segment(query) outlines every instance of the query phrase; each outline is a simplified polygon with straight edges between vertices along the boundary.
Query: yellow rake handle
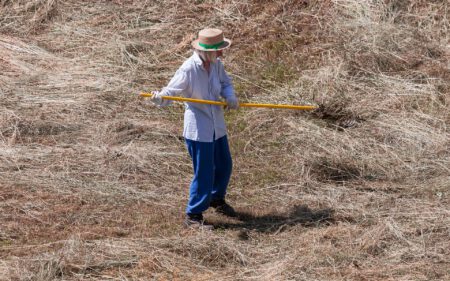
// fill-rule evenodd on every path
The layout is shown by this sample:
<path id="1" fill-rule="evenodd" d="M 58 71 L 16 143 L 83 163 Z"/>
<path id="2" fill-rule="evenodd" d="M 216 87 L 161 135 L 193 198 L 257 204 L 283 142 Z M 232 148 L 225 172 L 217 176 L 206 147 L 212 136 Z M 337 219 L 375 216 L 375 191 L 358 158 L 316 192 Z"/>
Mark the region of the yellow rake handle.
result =
<path id="1" fill-rule="evenodd" d="M 318 108 L 316 106 L 304 105 L 285 105 L 267 104 L 245 103 L 239 103 L 240 108 L 241 107 L 248 107 L 271 108 L 285 109 L 306 110 L 313 110 Z M 162 96 L 161 98 L 163 99 L 184 102 L 191 102 L 204 104 L 219 105 L 225 106 L 228 104 L 225 102 L 214 101 L 206 100 L 196 99 L 180 97 L 166 96 Z M 150 93 L 140 93 L 140 96 L 145 97 L 151 97 L 154 95 Z"/>

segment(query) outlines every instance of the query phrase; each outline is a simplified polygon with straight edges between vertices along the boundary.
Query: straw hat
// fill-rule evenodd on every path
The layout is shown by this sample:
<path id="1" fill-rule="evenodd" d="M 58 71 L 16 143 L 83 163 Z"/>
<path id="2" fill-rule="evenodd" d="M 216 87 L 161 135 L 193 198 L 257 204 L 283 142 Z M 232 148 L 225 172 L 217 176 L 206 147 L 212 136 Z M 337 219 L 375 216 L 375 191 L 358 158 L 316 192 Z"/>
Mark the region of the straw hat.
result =
<path id="1" fill-rule="evenodd" d="M 194 40 L 192 43 L 193 48 L 202 51 L 213 51 L 222 50 L 228 48 L 231 44 L 231 40 L 224 38 L 223 32 L 219 29 L 207 28 L 200 31 L 198 35 L 198 39 Z"/>

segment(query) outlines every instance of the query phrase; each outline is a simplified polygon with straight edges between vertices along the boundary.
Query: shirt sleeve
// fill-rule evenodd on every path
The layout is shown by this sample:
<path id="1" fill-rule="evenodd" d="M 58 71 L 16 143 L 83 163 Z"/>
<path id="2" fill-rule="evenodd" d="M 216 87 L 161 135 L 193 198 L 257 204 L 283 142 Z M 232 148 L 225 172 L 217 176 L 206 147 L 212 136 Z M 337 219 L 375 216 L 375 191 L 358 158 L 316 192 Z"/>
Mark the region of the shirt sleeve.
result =
<path id="1" fill-rule="evenodd" d="M 188 88 L 189 86 L 189 82 L 187 74 L 185 70 L 179 68 L 166 87 L 163 88 L 158 94 L 159 97 L 166 96 L 179 96 L 183 94 Z M 170 100 L 165 100 L 163 99 L 161 104 L 159 105 L 162 106 L 167 106 L 171 104 L 173 102 Z"/>
<path id="2" fill-rule="evenodd" d="M 232 80 L 228 75 L 225 70 L 222 63 L 220 61 L 218 66 L 219 70 L 219 77 L 221 85 L 221 91 L 220 95 L 226 100 L 231 99 L 236 99 L 234 88 L 232 84 Z"/>

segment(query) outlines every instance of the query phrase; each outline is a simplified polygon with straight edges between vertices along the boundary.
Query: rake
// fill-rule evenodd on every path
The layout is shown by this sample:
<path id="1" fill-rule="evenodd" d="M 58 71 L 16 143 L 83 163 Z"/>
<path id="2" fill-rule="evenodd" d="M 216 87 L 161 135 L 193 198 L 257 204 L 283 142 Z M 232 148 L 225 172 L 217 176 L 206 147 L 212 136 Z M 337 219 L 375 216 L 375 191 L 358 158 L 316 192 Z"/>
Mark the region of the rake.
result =
<path id="1" fill-rule="evenodd" d="M 318 108 L 317 106 L 307 105 L 298 105 L 276 104 L 271 104 L 249 103 L 239 103 L 239 107 L 244 107 L 267 108 L 285 109 L 304 110 L 314 110 Z M 226 102 L 196 99 L 181 97 L 165 96 L 161 96 L 162 99 L 170 100 L 182 102 L 191 102 L 205 104 L 217 105 L 222 106 L 226 106 L 227 104 Z M 152 93 L 140 93 L 140 97 L 152 97 L 153 95 Z"/>

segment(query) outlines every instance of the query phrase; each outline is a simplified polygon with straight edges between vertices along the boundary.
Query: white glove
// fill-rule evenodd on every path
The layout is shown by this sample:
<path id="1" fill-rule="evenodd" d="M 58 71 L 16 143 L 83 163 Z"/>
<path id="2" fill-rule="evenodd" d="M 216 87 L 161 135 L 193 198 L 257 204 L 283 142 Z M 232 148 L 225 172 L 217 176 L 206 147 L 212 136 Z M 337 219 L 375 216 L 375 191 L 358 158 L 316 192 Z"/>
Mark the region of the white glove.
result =
<path id="1" fill-rule="evenodd" d="M 227 106 L 225 107 L 228 109 L 232 109 L 237 110 L 239 107 L 239 103 L 237 98 L 235 97 L 230 97 L 226 99 Z"/>
<path id="2" fill-rule="evenodd" d="M 161 105 L 163 101 L 161 97 L 159 95 L 159 91 L 152 91 L 151 94 L 153 95 L 150 99 L 153 103 L 157 105 Z"/>

